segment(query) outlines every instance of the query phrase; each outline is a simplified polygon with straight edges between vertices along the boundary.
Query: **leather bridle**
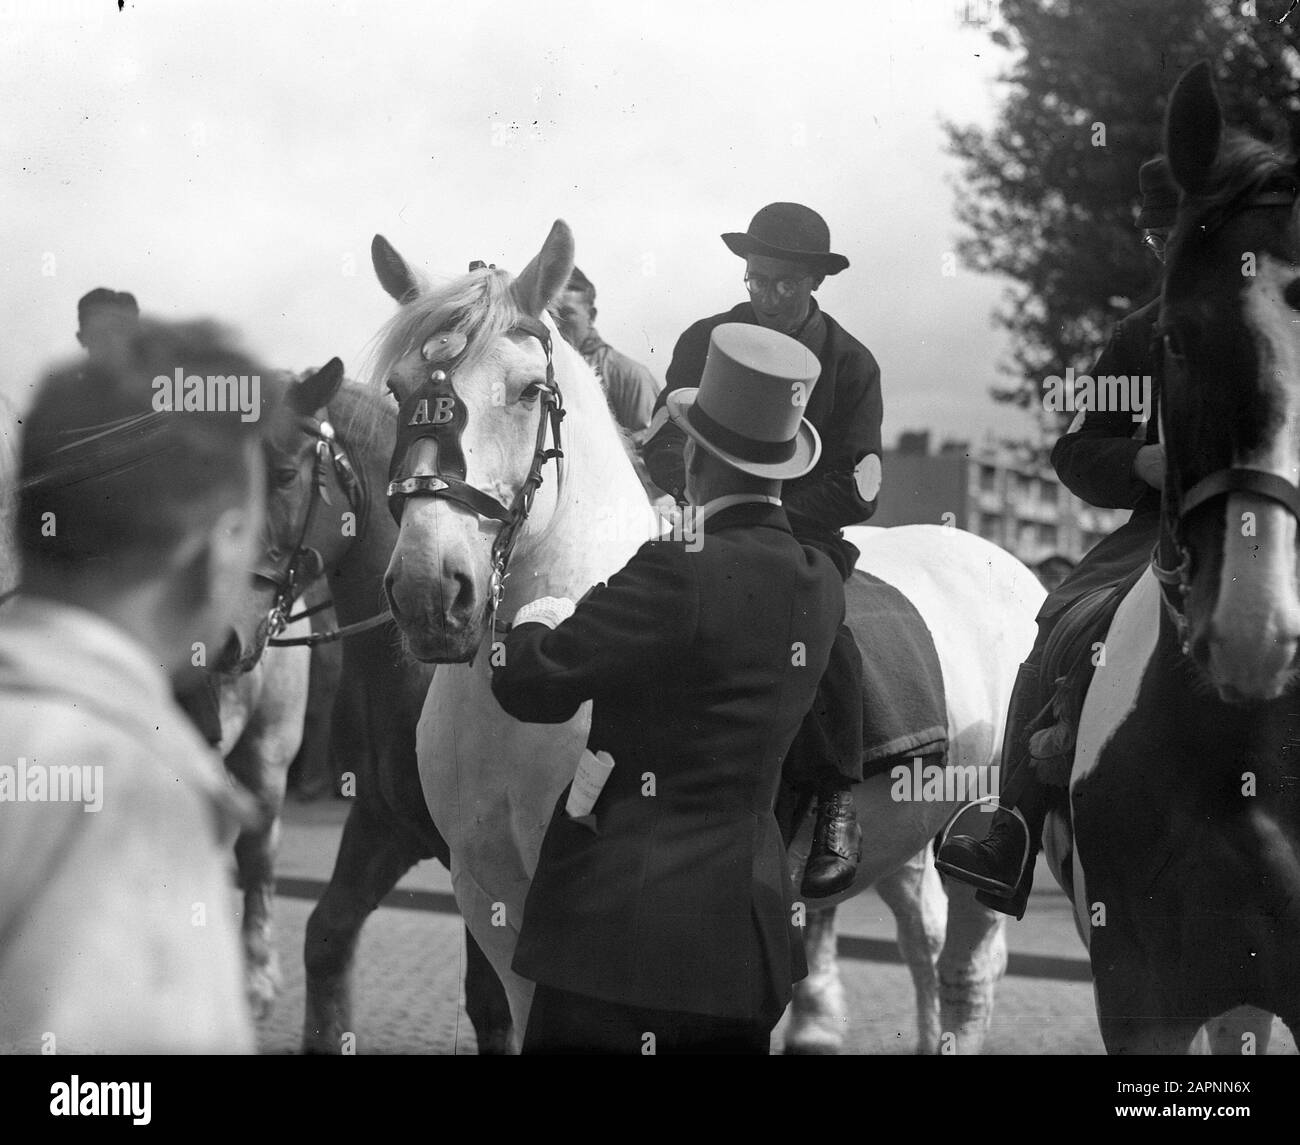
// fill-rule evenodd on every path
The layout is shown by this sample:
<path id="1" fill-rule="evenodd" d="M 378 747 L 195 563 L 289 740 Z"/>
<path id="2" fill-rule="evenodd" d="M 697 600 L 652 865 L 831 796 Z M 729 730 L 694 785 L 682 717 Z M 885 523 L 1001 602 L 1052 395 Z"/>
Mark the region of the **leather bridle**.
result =
<path id="1" fill-rule="evenodd" d="M 1277 502 L 1300 521 L 1300 486 L 1272 472 L 1252 466 L 1230 466 L 1215 471 L 1195 482 L 1180 498 L 1176 499 L 1167 473 L 1162 494 L 1161 533 L 1151 560 L 1152 573 L 1162 585 L 1162 596 L 1176 628 L 1183 654 L 1188 654 L 1188 621 L 1184 611 L 1191 588 L 1192 555 L 1185 537 L 1187 521 L 1191 514 L 1214 500 L 1237 493 L 1249 494 Z M 1276 176 L 1261 187 L 1252 187 L 1213 213 L 1197 229 L 1201 238 L 1207 237 L 1233 217 L 1248 210 L 1272 208 L 1294 209 L 1299 191 L 1292 176 Z M 1152 334 L 1162 358 L 1164 394 L 1184 388 L 1188 374 L 1188 361 L 1175 347 L 1172 328 L 1164 322 L 1164 315 Z"/>
<path id="2" fill-rule="evenodd" d="M 407 498 L 429 496 L 454 502 L 483 518 L 502 523 L 492 545 L 489 616 L 490 632 L 494 632 L 508 567 L 521 527 L 528 519 L 537 490 L 543 484 L 543 467 L 553 459 L 559 467 L 562 459 L 561 426 L 565 414 L 562 397 L 554 372 L 551 337 L 548 328 L 539 320 L 525 314 L 508 333 L 532 336 L 540 342 L 546 355 L 546 381 L 536 387 L 542 402 L 530 470 L 509 506 L 466 481 L 466 467 L 461 440 L 470 413 L 454 386 L 455 369 L 464 362 L 465 335 L 455 330 L 435 336 L 424 343 L 424 356 L 431 369 L 426 380 L 400 403 L 398 436 L 387 486 L 388 509 L 399 526 Z M 413 473 L 412 449 L 418 442 L 434 442 L 434 471 Z M 552 445 L 545 444 L 549 428 Z"/>
<path id="3" fill-rule="evenodd" d="M 332 601 L 326 601 L 293 615 L 292 608 L 307 586 L 324 572 L 324 562 L 319 549 L 310 544 L 311 534 L 321 503 L 331 507 L 333 503 L 328 486 L 331 473 L 344 495 L 356 519 L 356 540 L 364 535 L 368 514 L 368 500 L 363 482 L 328 420 L 306 416 L 299 423 L 315 440 L 311 491 L 295 545 L 281 569 L 280 551 L 275 547 L 268 549 L 254 569 L 253 577 L 270 583 L 276 591 L 269 613 L 270 646 L 312 646 L 378 626 L 389 619 L 386 613 L 336 631 L 295 638 L 283 638 L 279 635 L 291 623 L 332 606 Z"/>

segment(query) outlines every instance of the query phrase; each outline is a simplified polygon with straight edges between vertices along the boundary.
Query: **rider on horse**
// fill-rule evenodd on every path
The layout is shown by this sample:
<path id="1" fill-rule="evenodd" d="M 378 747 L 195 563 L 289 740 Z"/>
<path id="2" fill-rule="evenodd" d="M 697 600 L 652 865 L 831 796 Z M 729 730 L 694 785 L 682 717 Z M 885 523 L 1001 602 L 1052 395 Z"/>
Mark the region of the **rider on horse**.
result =
<path id="1" fill-rule="evenodd" d="M 1056 722 L 1038 729 L 1025 745 L 1023 741 L 1045 705 L 1040 671 L 1051 634 L 1069 607 L 1094 591 L 1118 585 L 1147 563 L 1157 538 L 1164 471 L 1164 448 L 1158 434 L 1159 369 L 1152 343 L 1160 304 L 1159 296 L 1119 321 L 1097 362 L 1092 376 L 1123 375 L 1153 378 L 1152 401 L 1139 439 L 1130 410 L 1090 409 L 1082 413 L 1052 451 L 1052 463 L 1063 483 L 1078 497 L 1098 507 L 1133 509 L 1129 522 L 1091 549 L 1067 578 L 1047 598 L 1038 614 L 1039 634 L 1018 675 L 1009 708 L 1004 739 L 1000 809 L 985 840 L 958 833 L 941 846 L 935 863 L 943 873 L 980 888 L 979 900 L 993 909 L 1022 918 L 1032 883 L 1033 867 L 1054 785 L 1067 782 L 1083 688 L 1063 689 L 1051 700 Z M 1174 221 L 1179 195 L 1162 156 L 1144 162 L 1138 174 L 1143 203 L 1137 221 L 1145 245 L 1163 265 L 1165 243 Z M 1024 817 L 1024 828 L 1018 825 L 1012 809 Z"/>
<path id="2" fill-rule="evenodd" d="M 848 258 L 830 251 L 829 229 L 820 215 L 799 203 L 772 203 L 755 214 L 747 232 L 722 235 L 730 251 L 745 259 L 749 301 L 689 326 L 676 345 L 644 456 L 653 481 L 680 501 L 684 483 L 682 452 L 685 434 L 665 417 L 667 394 L 700 383 L 712 330 L 726 322 L 761 325 L 796 338 L 819 358 L 821 371 L 804 413 L 823 441 L 822 458 L 809 474 L 787 484 L 783 499 L 796 539 L 824 551 L 847 580 L 859 554 L 840 530 L 866 521 L 874 512 L 880 485 L 882 405 L 879 368 L 872 354 L 818 306 L 812 295 L 825 277 L 847 268 Z M 782 780 L 793 788 L 817 793 L 818 817 L 801 891 L 810 898 L 832 895 L 852 883 L 860 856 L 861 837 L 851 786 L 863 778 L 863 671 L 861 655 L 849 627 L 841 625 L 814 703 L 786 759 Z"/>

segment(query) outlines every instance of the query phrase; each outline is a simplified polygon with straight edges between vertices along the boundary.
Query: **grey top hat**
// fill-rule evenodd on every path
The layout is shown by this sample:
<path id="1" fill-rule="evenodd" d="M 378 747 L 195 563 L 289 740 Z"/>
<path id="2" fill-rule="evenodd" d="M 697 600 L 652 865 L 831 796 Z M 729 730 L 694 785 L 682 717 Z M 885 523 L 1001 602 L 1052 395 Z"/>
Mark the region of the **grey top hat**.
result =
<path id="1" fill-rule="evenodd" d="M 815 428 L 801 415 L 820 374 L 820 361 L 801 343 L 779 332 L 747 323 L 723 323 L 713 330 L 700 387 L 673 389 L 666 398 L 667 416 L 701 446 L 736 469 L 762 478 L 792 479 L 808 473 L 820 458 L 821 444 Z"/>

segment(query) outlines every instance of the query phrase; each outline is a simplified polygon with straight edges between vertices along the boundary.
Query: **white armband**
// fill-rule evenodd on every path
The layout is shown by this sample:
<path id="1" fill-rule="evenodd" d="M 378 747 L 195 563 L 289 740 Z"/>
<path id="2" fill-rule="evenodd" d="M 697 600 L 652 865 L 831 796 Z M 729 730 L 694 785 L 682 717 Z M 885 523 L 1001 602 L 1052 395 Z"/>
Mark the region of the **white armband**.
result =
<path id="1" fill-rule="evenodd" d="M 553 629 L 574 614 L 576 606 L 569 598 L 543 597 L 522 606 L 516 613 L 513 620 L 514 627 L 526 623 L 541 623 Z"/>

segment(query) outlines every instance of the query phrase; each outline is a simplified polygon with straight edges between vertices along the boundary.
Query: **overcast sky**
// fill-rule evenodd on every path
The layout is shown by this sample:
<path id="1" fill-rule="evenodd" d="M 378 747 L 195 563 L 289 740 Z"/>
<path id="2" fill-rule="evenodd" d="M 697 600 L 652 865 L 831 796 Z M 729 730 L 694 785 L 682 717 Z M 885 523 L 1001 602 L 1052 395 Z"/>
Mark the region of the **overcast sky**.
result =
<path id="1" fill-rule="evenodd" d="M 1001 58 L 982 32 L 960 25 L 958 0 L 595 3 L 523 0 L 448 3 L 129 0 L 119 15 L 115 0 L 0 0 L 0 257 L 4 286 L 0 390 L 21 406 L 44 363 L 75 350 L 75 300 L 98 284 L 134 291 L 145 311 L 169 317 L 211 315 L 235 325 L 268 363 L 298 370 L 338 354 L 352 369 L 391 307 L 368 266 L 370 236 L 382 231 L 414 264 L 452 274 L 477 257 L 517 271 L 535 253 L 556 216 L 574 227 L 579 264 L 598 287 L 599 327 L 607 340 L 663 376 L 676 338 L 690 322 L 743 300 L 742 263 L 718 240 L 771 200 L 799 200 L 822 212 L 851 267 L 822 286 L 821 304 L 876 354 L 883 371 L 886 440 L 914 426 L 965 438 L 1028 424 L 987 396 L 1006 343 L 989 321 L 1001 284 L 966 272 L 940 273 L 957 232 L 939 118 L 991 123 Z"/>

